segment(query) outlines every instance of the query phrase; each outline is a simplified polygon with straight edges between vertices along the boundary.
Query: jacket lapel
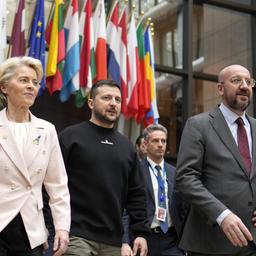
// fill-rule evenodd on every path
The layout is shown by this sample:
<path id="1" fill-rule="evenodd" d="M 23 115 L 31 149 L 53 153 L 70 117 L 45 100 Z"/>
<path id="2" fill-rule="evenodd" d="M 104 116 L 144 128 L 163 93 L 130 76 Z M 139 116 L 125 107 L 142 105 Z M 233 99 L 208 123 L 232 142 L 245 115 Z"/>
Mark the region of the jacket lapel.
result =
<path id="1" fill-rule="evenodd" d="M 210 121 L 213 127 L 223 143 L 230 151 L 246 175 L 247 176 L 245 167 L 241 156 L 236 143 L 229 128 L 223 115 L 218 107 L 209 113 L 212 118 Z"/>
<path id="2" fill-rule="evenodd" d="M 146 186 L 149 192 L 150 197 L 152 198 L 153 202 L 155 201 L 153 187 L 152 181 L 151 177 L 149 164 L 147 160 L 142 160 L 141 165 L 142 165 L 142 169 L 144 173 L 145 180 Z"/>
<path id="3" fill-rule="evenodd" d="M 18 169 L 27 180 L 29 182 L 30 182 L 29 175 L 24 159 L 21 154 L 15 142 L 11 129 L 9 122 L 6 116 L 6 109 L 3 109 L 0 113 L 0 143 L 3 148 L 3 149 Z"/>
<path id="4" fill-rule="evenodd" d="M 256 152 L 256 142 L 255 144 L 256 140 L 256 121 L 250 117 L 248 116 L 247 116 L 251 126 L 252 145 L 252 167 L 251 176 L 252 178 L 255 174 L 256 164 L 256 160 L 254 156 Z"/>
<path id="5" fill-rule="evenodd" d="M 173 182 L 173 178 L 171 176 L 171 172 L 167 164 L 165 162 L 164 166 L 166 171 L 167 182 L 168 190 L 169 208 L 170 210 L 172 197 L 174 185 Z"/>
<path id="6" fill-rule="evenodd" d="M 24 153 L 24 158 L 28 168 L 29 168 L 31 164 L 42 147 L 43 143 L 45 139 L 45 130 L 41 122 L 38 122 L 38 119 L 30 113 L 31 118 L 30 131 L 27 141 L 26 148 L 25 146 L 26 150 Z"/>

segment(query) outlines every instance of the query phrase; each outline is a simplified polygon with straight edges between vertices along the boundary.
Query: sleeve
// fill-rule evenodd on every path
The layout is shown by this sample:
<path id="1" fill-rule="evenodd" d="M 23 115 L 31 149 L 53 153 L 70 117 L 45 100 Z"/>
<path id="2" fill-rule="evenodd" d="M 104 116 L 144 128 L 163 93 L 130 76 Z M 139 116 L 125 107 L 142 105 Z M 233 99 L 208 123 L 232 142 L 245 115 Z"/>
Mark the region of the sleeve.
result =
<path id="1" fill-rule="evenodd" d="M 134 160 L 133 169 L 129 176 L 129 185 L 127 199 L 126 207 L 128 214 L 130 218 L 130 225 L 131 231 L 134 237 L 147 237 L 149 233 L 149 225 L 147 220 L 146 199 L 146 193 L 145 184 L 141 168 L 140 167 L 136 152 L 133 152 Z"/>
<path id="2" fill-rule="evenodd" d="M 208 224 L 212 225 L 217 224 L 216 221 L 217 217 L 228 208 L 214 196 L 205 186 L 203 180 L 204 173 L 204 169 L 206 166 L 204 162 L 205 153 L 205 140 L 208 139 L 202 130 L 203 125 L 206 120 L 204 119 L 198 119 L 191 117 L 187 122 L 184 128 L 181 140 L 178 156 L 177 165 L 176 182 L 176 186 L 178 190 L 189 204 L 201 214 L 206 220 Z"/>
<path id="3" fill-rule="evenodd" d="M 69 231 L 70 229 L 71 216 L 70 203 L 70 197 L 68 188 L 67 183 L 67 176 L 59 144 L 57 134 L 54 127 L 50 132 L 51 150 L 47 169 L 46 174 L 44 181 L 44 185 L 47 192 L 49 196 L 49 204 L 51 211 L 55 230 L 64 230 Z"/>
<path id="4" fill-rule="evenodd" d="M 65 165 L 66 166 L 67 166 L 69 151 L 69 145 L 68 140 L 69 136 L 67 134 L 69 133 L 66 131 L 64 131 L 59 134 L 59 142 L 62 155 Z M 67 169 L 66 171 L 68 171 Z"/>
<path id="5" fill-rule="evenodd" d="M 129 216 L 126 210 L 124 210 L 122 218 L 123 231 L 122 242 L 123 243 L 131 244 L 132 240 L 131 242 L 131 237 L 129 225 Z"/>

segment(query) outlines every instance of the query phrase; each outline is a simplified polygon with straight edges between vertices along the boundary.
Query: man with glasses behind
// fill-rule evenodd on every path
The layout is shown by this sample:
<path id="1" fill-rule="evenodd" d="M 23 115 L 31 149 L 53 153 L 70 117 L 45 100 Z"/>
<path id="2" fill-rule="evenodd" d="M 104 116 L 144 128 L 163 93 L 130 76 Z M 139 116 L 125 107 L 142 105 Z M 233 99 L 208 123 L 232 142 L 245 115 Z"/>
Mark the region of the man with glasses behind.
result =
<path id="1" fill-rule="evenodd" d="M 183 132 L 178 157 L 176 183 L 178 189 L 191 206 L 185 224 L 180 243 L 181 248 L 187 250 L 193 256 L 228 255 L 243 256 L 256 255 L 256 236 L 256 230 L 253 226 L 252 219 L 252 213 L 256 206 L 256 163 L 255 159 L 256 145 L 256 120 L 245 113 L 245 111 L 249 105 L 252 98 L 252 87 L 256 84 L 247 69 L 239 65 L 232 65 L 223 69 L 219 74 L 217 87 L 219 94 L 222 98 L 222 104 L 209 112 L 189 118 Z"/>

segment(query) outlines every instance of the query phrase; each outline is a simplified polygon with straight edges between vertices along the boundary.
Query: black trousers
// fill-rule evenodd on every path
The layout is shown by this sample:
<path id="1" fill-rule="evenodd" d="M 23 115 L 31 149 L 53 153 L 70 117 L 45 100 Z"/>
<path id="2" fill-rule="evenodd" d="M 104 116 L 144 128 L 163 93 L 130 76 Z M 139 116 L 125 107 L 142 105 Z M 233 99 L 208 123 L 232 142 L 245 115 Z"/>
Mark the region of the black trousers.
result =
<path id="1" fill-rule="evenodd" d="M 147 237 L 148 249 L 148 256 L 185 256 L 185 255 L 184 251 L 179 248 L 177 242 L 178 242 L 177 235 L 176 231 L 174 227 L 170 228 L 169 228 L 168 232 L 165 234 L 159 229 L 161 228 L 151 229 L 151 234 Z"/>
<path id="2" fill-rule="evenodd" d="M 24 225 L 20 214 L 18 214 L 0 233 L 0 256 L 41 256 L 43 251 L 43 247 L 42 245 L 33 249 L 34 250 L 31 249 Z"/>

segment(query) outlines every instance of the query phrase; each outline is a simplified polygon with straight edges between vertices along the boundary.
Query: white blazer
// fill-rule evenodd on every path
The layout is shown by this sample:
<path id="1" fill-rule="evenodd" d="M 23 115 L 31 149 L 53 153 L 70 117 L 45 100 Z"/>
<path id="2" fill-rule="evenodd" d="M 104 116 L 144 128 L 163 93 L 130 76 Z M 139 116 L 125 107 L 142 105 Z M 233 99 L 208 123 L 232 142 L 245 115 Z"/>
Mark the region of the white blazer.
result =
<path id="1" fill-rule="evenodd" d="M 69 232 L 71 215 L 70 210 L 70 197 L 67 185 L 67 177 L 65 168 L 59 145 L 57 134 L 54 126 L 50 123 L 36 117 L 30 113 L 31 120 L 27 143 L 24 151 L 24 155 L 22 156 L 15 142 L 6 114 L 6 109 L 0 110 L 0 233 L 20 211 L 31 247 L 32 249 L 42 244 L 47 240 L 48 232 L 46 228 L 43 213 L 42 184 L 44 184 L 50 198 L 49 202 L 52 213 L 55 230 L 63 229 Z"/>

